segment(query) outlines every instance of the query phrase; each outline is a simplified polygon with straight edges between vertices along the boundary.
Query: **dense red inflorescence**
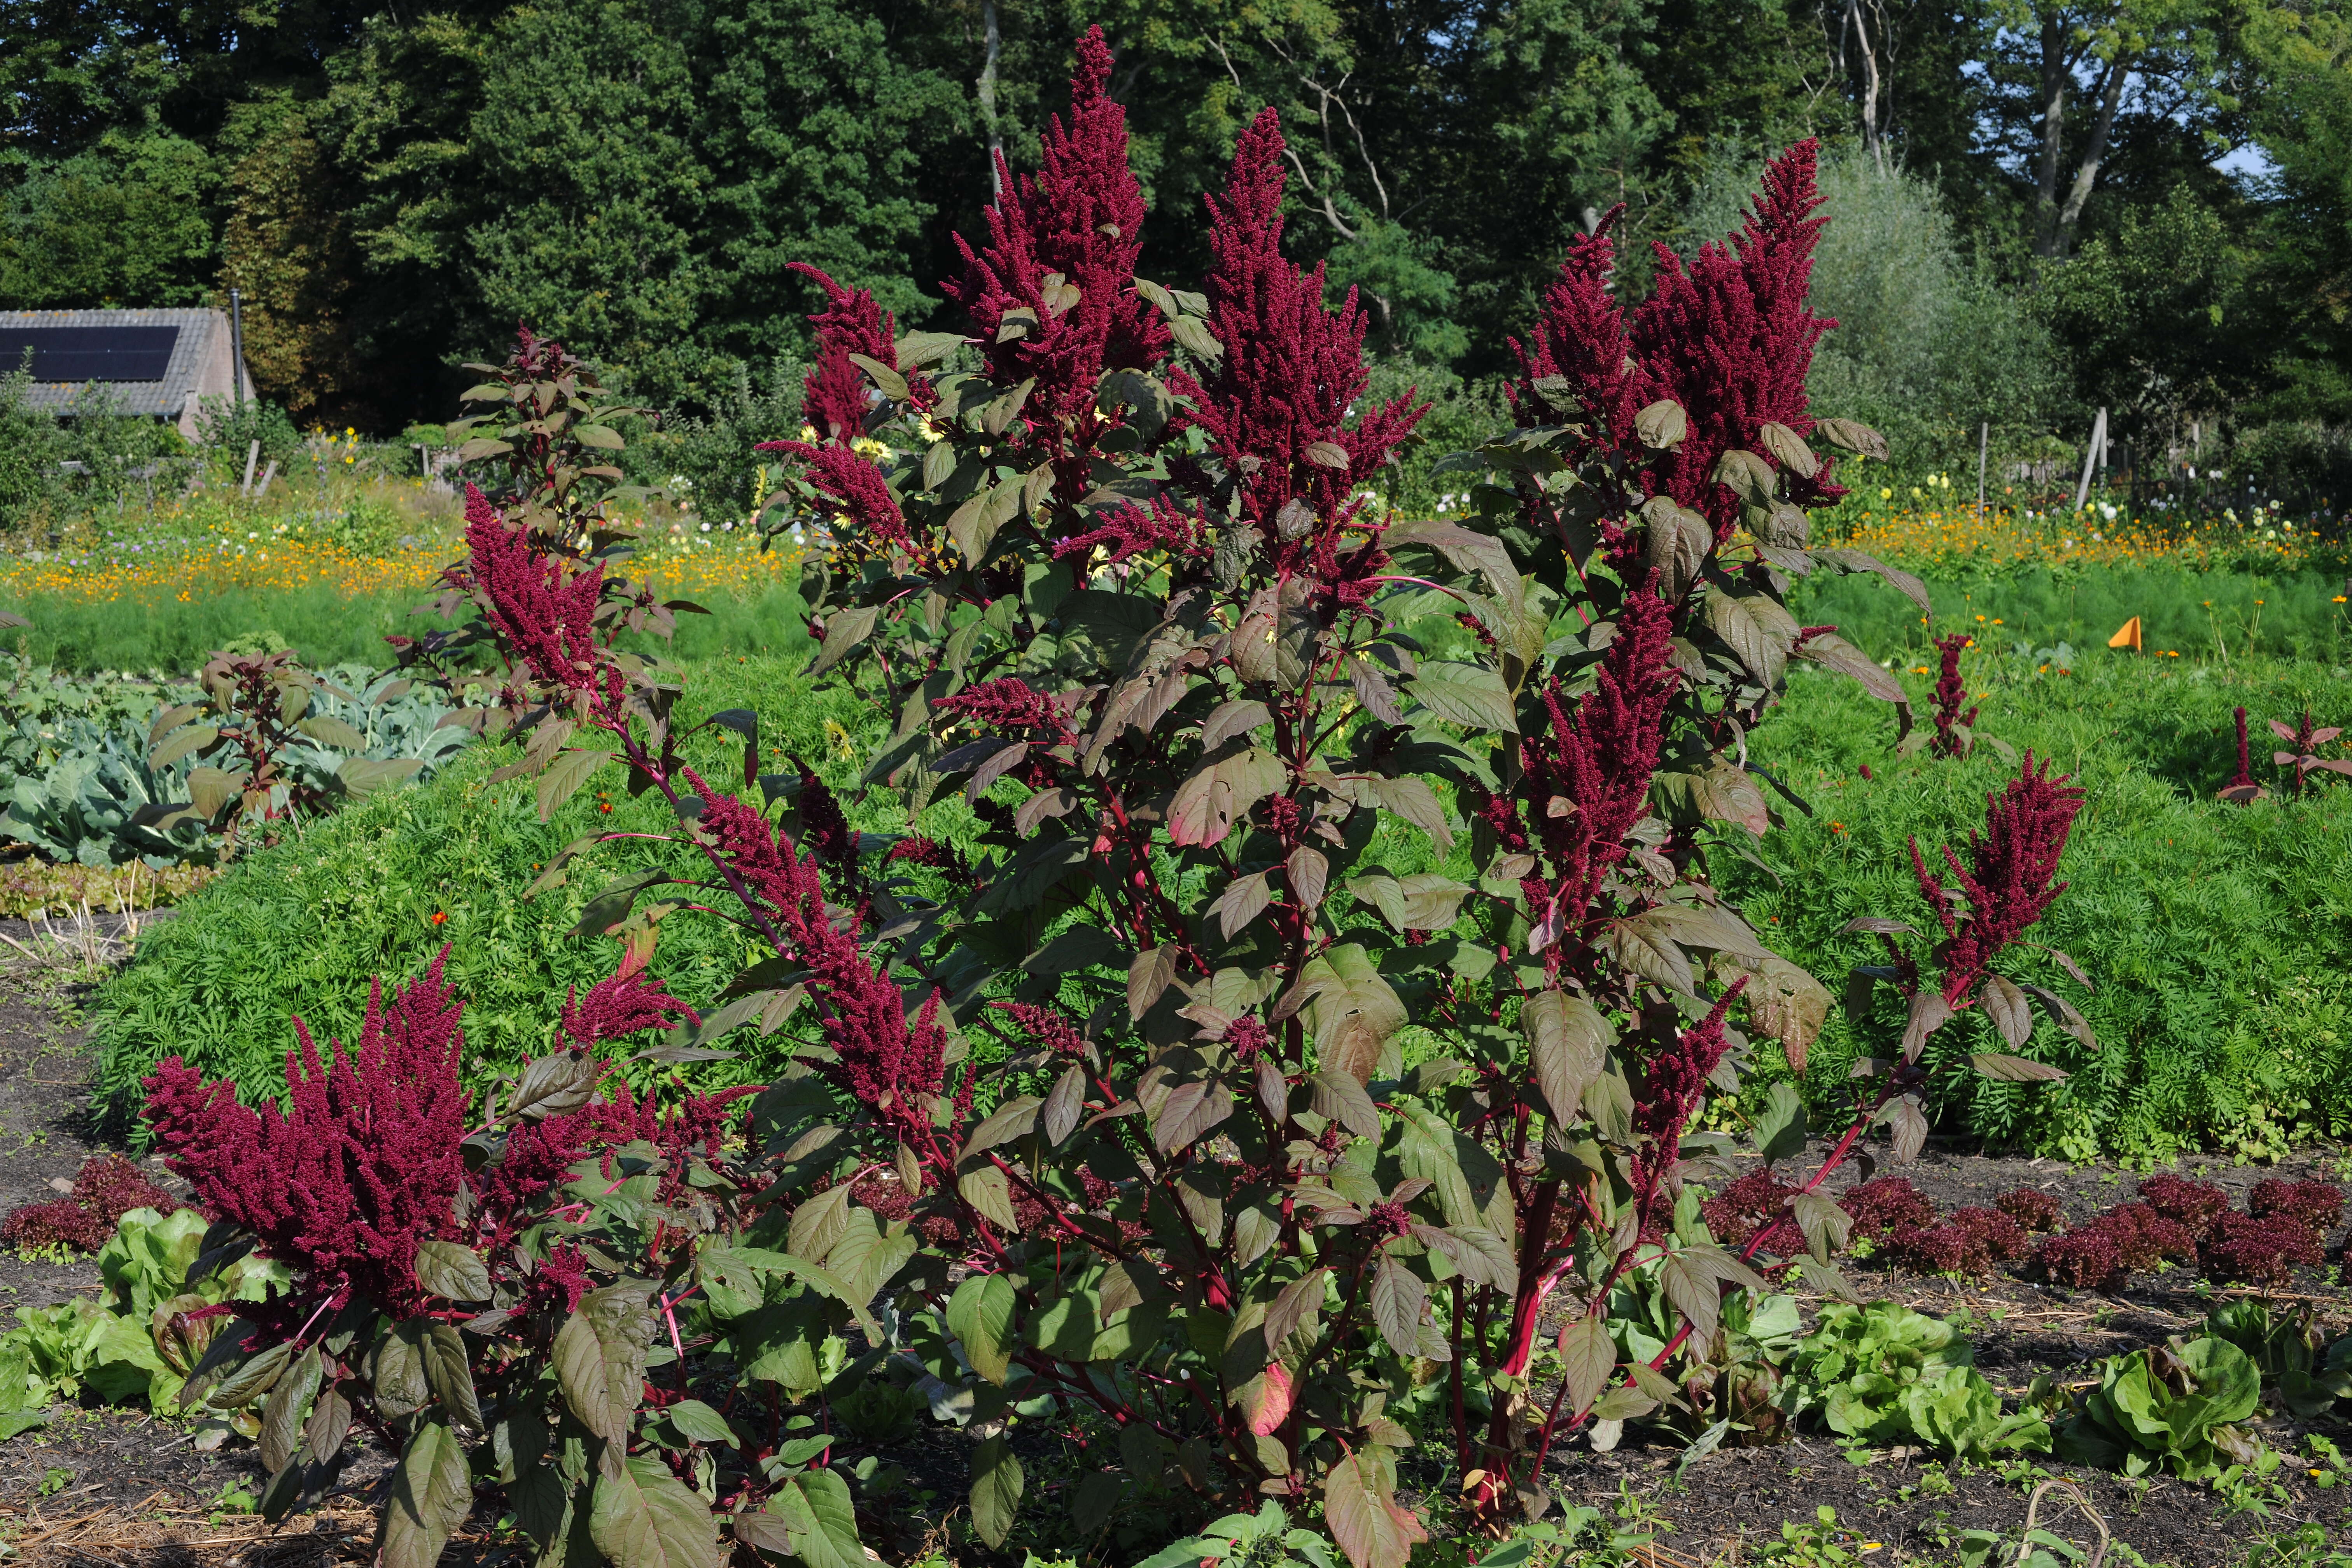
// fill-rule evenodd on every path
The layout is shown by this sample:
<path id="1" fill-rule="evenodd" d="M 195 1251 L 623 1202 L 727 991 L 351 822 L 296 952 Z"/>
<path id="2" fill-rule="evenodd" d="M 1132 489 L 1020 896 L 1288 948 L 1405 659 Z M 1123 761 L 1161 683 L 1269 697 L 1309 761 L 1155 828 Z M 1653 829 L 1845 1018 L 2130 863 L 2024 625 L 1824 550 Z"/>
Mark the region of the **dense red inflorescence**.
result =
<path id="1" fill-rule="evenodd" d="M 1707 1014 L 1643 1066 L 1640 1094 L 1633 1111 L 1633 1127 L 1643 1141 L 1643 1152 L 1637 1156 L 1633 1184 L 1637 1191 L 1650 1195 L 1643 1234 L 1649 1235 L 1660 1216 L 1663 1191 L 1651 1184 L 1675 1156 L 1681 1134 L 1727 1047 L 1726 1021 L 1730 1005 L 1745 989 L 1748 977 L 1743 974 L 1719 994 Z"/>
<path id="2" fill-rule="evenodd" d="M 1512 393 L 1521 418 L 1557 419 L 1536 383 L 1558 375 L 1595 429 L 1593 447 L 1627 455 L 1646 470 L 1643 486 L 1709 518 L 1720 541 L 1739 523 L 1739 500 L 1714 477 L 1723 452 L 1736 447 L 1762 453 L 1762 426 L 1777 422 L 1802 437 L 1813 428 L 1804 388 L 1814 348 L 1834 321 L 1813 315 L 1806 302 L 1815 246 L 1823 225 L 1816 180 L 1817 143 L 1807 140 L 1770 163 L 1754 207 L 1728 245 L 1707 244 L 1689 266 L 1660 246 L 1658 289 L 1627 319 L 1609 287 L 1613 254 L 1606 226 L 1571 247 L 1528 342 L 1517 348 L 1524 376 Z M 1664 397 L 1679 402 L 1689 418 L 1688 434 L 1672 451 L 1644 453 L 1633 424 L 1641 407 Z M 1814 477 L 1788 473 L 1789 494 L 1801 504 L 1843 496 L 1823 461 Z"/>
<path id="3" fill-rule="evenodd" d="M 541 682 L 574 690 L 589 689 L 607 655 L 597 640 L 594 618 L 604 585 L 601 565 L 567 574 L 561 557 L 531 549 L 528 530 L 509 526 L 499 510 L 470 482 L 465 491 L 469 576 L 487 599 L 485 613 L 501 639 Z"/>
<path id="4" fill-rule="evenodd" d="M 991 1003 L 991 1008 L 1006 1016 L 1025 1035 L 1032 1046 L 1056 1055 L 1076 1058 L 1087 1055 L 1086 1039 L 1076 1025 L 1058 1009 L 1050 1005 L 1007 1002 Z"/>
<path id="5" fill-rule="evenodd" d="M 1948 934 L 1937 952 L 1945 976 L 1941 994 L 1954 1009 L 1966 1005 L 1994 958 L 2033 925 L 2068 884 L 2053 881 L 2074 817 L 2085 796 L 2065 775 L 2051 776 L 2046 763 L 2037 769 L 2032 752 L 2027 752 L 2021 771 L 1998 797 L 1990 797 L 1986 830 L 1970 834 L 1971 866 L 1964 868 L 1949 847 L 1941 850 L 1969 907 L 1967 914 L 1956 918 L 1940 880 L 1928 870 L 1915 838 L 1909 844 L 1918 886 Z"/>
<path id="6" fill-rule="evenodd" d="M 750 907 L 769 921 L 785 946 L 810 968 L 809 988 L 819 1002 L 826 1042 L 836 1057 L 820 1069 L 828 1079 L 885 1121 L 927 1142 L 935 1132 L 927 1100 L 943 1088 L 946 1034 L 938 1019 L 939 997 L 935 991 L 910 1023 L 898 990 L 859 950 L 854 919 L 837 925 L 828 909 L 814 859 L 803 857 L 754 808 L 733 796 L 711 789 L 689 769 L 685 773 L 705 804 L 697 829 L 741 882 Z"/>
<path id="7" fill-rule="evenodd" d="M 889 370 L 897 367 L 895 320 L 881 309 L 869 290 L 845 289 L 815 266 L 796 261 L 788 268 L 817 284 L 826 293 L 826 306 L 808 318 L 815 327 L 816 361 L 804 381 L 803 416 L 822 443 L 845 447 L 861 434 L 875 400 L 867 372 L 850 357 L 858 354 Z M 936 392 L 918 377 L 909 382 L 909 403 L 920 409 L 936 401 Z"/>
<path id="8" fill-rule="evenodd" d="M 1210 198 L 1212 264 L 1205 284 L 1210 326 L 1224 352 L 1199 381 L 1181 369 L 1170 373 L 1170 384 L 1192 403 L 1192 419 L 1209 436 L 1211 450 L 1236 481 L 1241 520 L 1258 530 L 1276 572 L 1302 569 L 1343 602 L 1360 603 L 1369 593 L 1364 579 L 1381 563 L 1381 552 L 1372 543 L 1343 555 L 1337 546 L 1341 530 L 1355 515 L 1355 490 L 1379 470 L 1427 410 L 1410 395 L 1365 410 L 1353 426 L 1345 421 L 1369 379 L 1360 351 L 1366 325 L 1351 288 L 1336 311 L 1326 309 L 1324 268 L 1303 269 L 1281 256 L 1284 144 L 1277 114 L 1268 108 L 1241 134 L 1226 190 Z"/>
<path id="9" fill-rule="evenodd" d="M 1594 689 L 1568 708 L 1556 679 L 1544 696 L 1549 726 L 1521 743 L 1522 780 L 1513 795 L 1487 801 L 1481 811 L 1508 848 L 1540 847 L 1549 866 L 1549 878 L 1530 878 L 1523 884 L 1538 921 L 1538 942 L 1556 972 L 1566 938 L 1581 925 L 1608 873 L 1625 858 L 1625 835 L 1645 812 L 1647 794 L 1664 741 L 1664 717 L 1680 679 L 1672 665 L 1672 616 L 1663 602 L 1646 589 L 1628 595 L 1614 640 L 1602 656 Z"/>
<path id="10" fill-rule="evenodd" d="M 1973 639 L 1957 633 L 1935 639 L 1939 657 L 1939 675 L 1933 690 L 1934 710 L 1934 736 L 1929 748 L 1937 756 L 1958 757 L 1967 754 L 1969 740 L 1962 731 L 1974 723 L 1979 709 L 1972 705 L 1962 711 L 1961 705 L 1967 699 L 1967 686 L 1959 672 L 1960 656 Z"/>
<path id="11" fill-rule="evenodd" d="M 1018 677 L 1003 677 L 935 701 L 932 706 L 938 711 L 958 715 L 1007 735 L 1041 731 L 1047 739 L 1068 742 L 1076 740 L 1069 721 L 1069 710 L 1064 702 L 1034 689 Z"/>
<path id="12" fill-rule="evenodd" d="M 560 1013 L 564 1034 L 580 1047 L 590 1047 L 656 1027 L 674 1028 L 673 1015 L 698 1023 L 700 1016 L 691 1007 L 667 994 L 660 982 L 625 960 L 622 970 L 593 984 L 586 994 L 570 993 Z"/>
<path id="13" fill-rule="evenodd" d="M 1057 542 L 1053 549 L 1054 557 L 1084 556 L 1097 549 L 1107 550 L 1104 564 L 1117 565 L 1146 552 L 1166 552 L 1177 556 L 1196 557 L 1206 553 L 1207 525 L 1203 508 L 1188 512 L 1171 498 L 1164 494 L 1154 497 L 1148 507 L 1132 501 L 1102 514 L 1094 528 Z"/>
<path id="14" fill-rule="evenodd" d="M 1129 163 L 1125 110 L 1108 94 L 1112 56 L 1098 26 L 1079 40 L 1069 116 L 1054 118 L 1042 139 L 1041 164 L 1035 175 L 1014 176 L 999 153 L 1000 197 L 985 215 L 991 238 L 978 252 L 957 235 L 966 272 L 942 285 L 943 291 L 971 316 L 992 377 L 1007 386 L 1034 377 L 1030 405 L 1049 418 L 1089 419 L 1104 369 L 1153 367 L 1167 356 L 1171 340 L 1166 321 L 1133 287 L 1146 205 Z"/>
<path id="15" fill-rule="evenodd" d="M 298 1019 L 299 1049 L 287 1055 L 287 1104 L 257 1110 L 239 1104 L 233 1083 L 209 1082 L 175 1055 L 147 1079 L 145 1115 L 173 1169 L 194 1185 L 201 1207 L 253 1232 L 268 1255 L 298 1262 L 337 1300 L 355 1292 L 398 1317 L 419 1310 L 425 1300 L 413 1270 L 418 1244 L 452 1226 L 452 1203 L 464 1174 L 460 1154 L 466 1100 L 457 1077 L 463 1047 L 458 1005 L 442 975 L 446 949 L 423 977 L 399 989 L 386 1006 L 380 982 L 373 987 L 358 1045 L 349 1051 L 331 1040 L 327 1061 Z"/>
<path id="16" fill-rule="evenodd" d="M 2251 773 L 2251 762 L 2246 708 L 2238 707 L 2233 710 L 2235 738 L 2235 770 L 2231 779 L 2223 787 L 2225 791 L 2237 790 L 2251 791 L 2259 787 Z"/>

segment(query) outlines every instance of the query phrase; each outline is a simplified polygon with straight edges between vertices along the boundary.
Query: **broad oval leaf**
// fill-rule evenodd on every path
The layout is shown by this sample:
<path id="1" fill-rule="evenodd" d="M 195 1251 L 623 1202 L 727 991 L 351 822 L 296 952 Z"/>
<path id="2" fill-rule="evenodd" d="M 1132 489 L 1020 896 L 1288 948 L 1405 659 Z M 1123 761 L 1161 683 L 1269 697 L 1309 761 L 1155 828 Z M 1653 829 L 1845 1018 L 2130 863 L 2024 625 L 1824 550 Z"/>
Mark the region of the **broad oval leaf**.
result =
<path id="1" fill-rule="evenodd" d="M 2063 1081 L 2071 1076 L 2062 1068 L 2019 1056 L 2004 1053 L 1975 1053 L 1967 1058 L 1971 1068 L 1987 1078 L 2001 1081 L 2028 1082 Z"/>

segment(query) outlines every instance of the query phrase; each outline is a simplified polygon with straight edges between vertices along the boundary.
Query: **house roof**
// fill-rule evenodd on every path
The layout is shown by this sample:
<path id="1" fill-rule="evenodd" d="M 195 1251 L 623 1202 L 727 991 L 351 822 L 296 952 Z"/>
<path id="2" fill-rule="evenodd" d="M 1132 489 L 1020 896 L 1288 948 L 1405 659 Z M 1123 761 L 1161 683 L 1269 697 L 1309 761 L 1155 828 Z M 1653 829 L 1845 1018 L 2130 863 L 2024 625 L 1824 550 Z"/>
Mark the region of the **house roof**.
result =
<path id="1" fill-rule="evenodd" d="M 0 375 L 16 373 L 28 346 L 33 351 L 33 379 L 26 400 L 35 406 L 69 414 L 92 382 L 110 387 L 123 413 L 176 417 L 186 415 L 192 397 L 234 392 L 227 314 L 215 309 L 179 309 L 0 311 Z"/>

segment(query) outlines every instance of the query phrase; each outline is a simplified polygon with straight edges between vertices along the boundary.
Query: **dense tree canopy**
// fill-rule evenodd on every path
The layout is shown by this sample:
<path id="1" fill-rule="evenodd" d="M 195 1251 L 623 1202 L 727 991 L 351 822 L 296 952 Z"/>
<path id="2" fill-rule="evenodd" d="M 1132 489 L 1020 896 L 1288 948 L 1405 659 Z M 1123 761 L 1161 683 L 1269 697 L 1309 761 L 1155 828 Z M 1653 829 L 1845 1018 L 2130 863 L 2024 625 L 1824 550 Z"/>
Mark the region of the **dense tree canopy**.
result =
<path id="1" fill-rule="evenodd" d="M 372 8 L 339 0 L 0 0 L 0 307 L 192 303 L 243 290 L 256 377 L 300 417 L 389 427 L 443 410 L 453 376 L 524 317 L 606 363 L 647 402 L 705 412 L 808 342 L 801 258 L 870 285 L 905 324 L 953 324 L 939 282 L 957 270 L 949 239 L 991 196 L 993 149 L 1016 171 L 1034 165 L 1041 128 L 1066 94 L 1070 39 L 1089 21 L 1106 26 L 1148 200 L 1144 267 L 1181 281 L 1205 259 L 1202 200 L 1250 114 L 1273 102 L 1290 132 L 1291 248 L 1363 296 L 1379 353 L 1433 386 L 1496 372 L 1569 237 L 1622 202 L 1623 236 L 1688 249 L 1770 144 L 1810 132 L 1851 149 L 1836 168 L 1862 246 L 1823 284 L 1854 301 L 1854 388 L 1953 387 L 1936 416 L 1954 431 L 1986 413 L 2062 423 L 2094 403 L 2142 428 L 2198 417 L 2352 416 L 2352 30 L 2333 0 L 501 0 L 466 8 Z M 1643 285 L 1650 253 L 1628 246 L 1625 283 Z"/>

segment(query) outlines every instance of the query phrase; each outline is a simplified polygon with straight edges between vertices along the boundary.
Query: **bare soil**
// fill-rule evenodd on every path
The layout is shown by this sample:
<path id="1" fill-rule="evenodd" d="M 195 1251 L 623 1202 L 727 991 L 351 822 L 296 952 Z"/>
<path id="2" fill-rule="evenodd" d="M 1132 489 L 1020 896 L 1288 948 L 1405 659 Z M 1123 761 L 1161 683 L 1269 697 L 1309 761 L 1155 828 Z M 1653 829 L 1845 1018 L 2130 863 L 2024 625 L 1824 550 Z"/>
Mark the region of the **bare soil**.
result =
<path id="1" fill-rule="evenodd" d="M 2045 1465 L 1967 1466 L 1902 1449 L 1852 1458 L 1819 1433 L 1772 1447 L 1719 1450 L 1688 1464 L 1669 1439 L 1646 1439 L 1637 1426 L 1615 1453 L 1556 1452 L 1548 1479 L 1561 1502 L 1592 1507 L 1655 1532 L 1651 1568 L 1738 1563 L 1780 1541 L 1784 1522 L 1811 1525 L 1826 1504 L 1852 1562 L 1954 1563 L 1961 1531 L 1993 1529 L 2015 1539 L 2038 1489 L 2054 1477 L 2076 1486 L 2116 1542 L 2106 1561 L 2210 1568 L 2245 1563 L 2257 1537 L 2316 1522 L 2337 1547 L 2352 1542 L 2352 1488 L 2318 1489 L 2305 1466 L 2290 1461 L 2256 1494 L 2230 1499 L 2204 1487 Z M 91 1568 L 316 1568 L 372 1558 L 373 1503 L 390 1457 L 359 1455 L 329 1508 L 273 1532 L 235 1498 L 258 1494 L 263 1477 L 250 1444 L 197 1452 L 189 1426 L 95 1405 L 54 1409 L 49 1423 L 0 1445 L 0 1535 L 22 1563 Z M 1866 1296 L 1901 1300 L 1924 1312 L 1969 1314 L 1978 1364 L 1994 1385 L 2013 1397 L 2043 1373 L 2079 1384 L 2096 1360 L 2191 1331 L 2218 1300 L 2247 1292 L 2214 1289 L 2183 1269 L 2137 1280 L 2115 1296 L 2059 1290 L 2005 1275 L 1982 1282 L 1918 1276 L 1864 1262 L 1847 1265 L 1847 1275 Z M 90 969 L 41 968 L 0 966 L 0 1210 L 52 1197 L 94 1148 L 87 1110 L 89 1032 L 77 1012 Z M 1904 1173 L 1944 1211 L 2030 1184 L 2058 1194 L 2071 1222 L 2130 1197 L 2137 1173 L 1934 1148 Z M 47 1305 L 100 1289 L 95 1263 L 28 1260 L 0 1252 L 0 1306 Z M 2200 1158 L 2183 1162 L 2180 1173 L 2220 1183 L 2238 1198 L 2265 1175 L 2339 1181 L 2352 1173 L 2352 1152 L 2320 1148 L 2265 1168 Z M 2352 1296 L 2334 1267 L 2307 1272 L 2272 1299 L 2313 1305 L 2334 1333 L 2352 1331 Z M 892 1458 L 952 1500 L 961 1468 L 955 1434 L 926 1432 Z M 481 1563 L 518 1560 L 516 1544 L 479 1513 L 446 1560 Z M 2042 1496 L 2035 1523 L 2088 1548 L 2098 1531 L 2060 1490 Z M 2299 1454 L 2311 1432 L 2352 1450 L 2352 1424 L 2278 1420 L 2262 1431 L 2273 1447 Z M 912 1509 L 871 1538 L 894 1558 L 911 1556 L 936 1522 Z M 1826 1568 L 1836 1560 L 1799 1552 L 1801 1568 Z M 0 922 L 0 931 L 28 940 L 21 922 Z"/>
<path id="2" fill-rule="evenodd" d="M 1820 1506 L 1833 1507 L 1849 1552 L 1875 1542 L 1882 1560 L 1953 1561 L 1961 1531 L 1990 1529 L 2015 1540 L 2036 1489 L 2053 1477 L 2073 1483 L 2099 1514 L 2117 1544 L 2149 1563 L 2200 1568 L 2244 1563 L 2257 1537 L 2316 1522 L 2338 1549 L 2352 1543 L 2352 1487 L 2318 1488 L 2308 1466 L 2292 1458 L 2252 1494 L 2230 1499 L 2207 1487 L 2160 1478 L 2135 1479 L 2053 1462 L 1971 1467 L 1903 1449 L 1878 1453 L 1857 1466 L 1826 1436 L 1810 1433 L 1782 1447 L 1720 1450 L 1679 1469 L 1680 1452 L 1664 1445 L 1644 1447 L 1632 1431 L 1618 1453 L 1559 1455 L 1549 1479 L 1563 1501 L 1620 1511 L 1631 1499 L 1671 1552 L 1706 1563 L 1735 1563 L 1780 1536 L 1783 1522 L 1815 1523 Z M 2091 1363 L 2192 1331 L 2224 1300 L 2260 1294 L 2278 1305 L 2312 1307 L 2332 1338 L 2352 1331 L 2352 1298 L 2338 1264 L 2304 1271 L 2279 1291 L 2216 1289 L 2181 1268 L 2133 1280 L 2115 1294 L 2071 1291 L 2006 1275 L 1973 1282 L 1845 1261 L 1846 1277 L 1866 1298 L 1898 1300 L 1924 1313 L 1969 1315 L 1976 1363 L 1990 1384 L 2013 1399 L 2043 1373 L 2077 1385 L 2092 1381 Z M 1901 1173 L 1946 1213 L 2028 1185 L 2057 1194 L 2070 1226 L 2132 1196 L 2140 1173 L 2105 1165 L 2077 1166 L 1933 1147 Z M 2351 1194 L 2352 1152 L 2323 1146 L 2263 1167 L 2204 1157 L 2183 1159 L 2176 1173 L 2222 1185 L 2240 1207 L 2253 1183 L 2268 1177 L 2331 1181 Z M 2352 1422 L 2278 1418 L 2259 1428 L 2272 1447 L 2299 1456 L 2310 1433 L 2352 1448 Z M 2097 1545 L 2097 1531 L 2055 1490 L 2042 1500 L 2036 1523 L 2087 1549 Z M 2339 1228 L 2326 1255 L 2340 1260 L 2347 1238 Z M 1831 1189 L 1852 1184 L 1842 1172 Z"/>

